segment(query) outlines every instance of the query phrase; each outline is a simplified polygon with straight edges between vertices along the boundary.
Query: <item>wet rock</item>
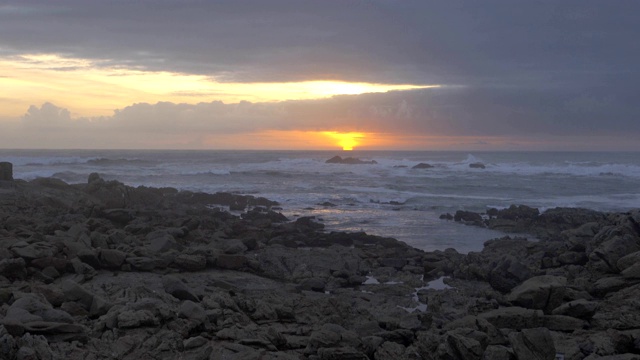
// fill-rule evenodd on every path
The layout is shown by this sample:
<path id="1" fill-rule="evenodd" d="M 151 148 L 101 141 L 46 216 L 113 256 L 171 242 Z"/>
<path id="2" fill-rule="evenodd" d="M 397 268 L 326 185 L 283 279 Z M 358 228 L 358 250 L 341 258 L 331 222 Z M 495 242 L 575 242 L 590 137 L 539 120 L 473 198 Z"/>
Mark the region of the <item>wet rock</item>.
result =
<path id="1" fill-rule="evenodd" d="M 420 163 L 412 167 L 412 169 L 429 169 L 434 167 L 433 165 L 426 163 Z"/>
<path id="2" fill-rule="evenodd" d="M 325 161 L 325 163 L 342 164 L 376 164 L 378 163 L 374 160 L 369 160 L 369 161 L 351 157 L 342 158 L 341 156 L 335 156 Z"/>
<path id="3" fill-rule="evenodd" d="M 478 226 L 484 226 L 484 223 L 481 215 L 477 213 L 468 211 L 459 210 L 455 213 L 454 217 L 454 221 L 458 222 L 462 222 Z"/>
<path id="4" fill-rule="evenodd" d="M 471 168 L 480 169 L 484 169 L 486 168 L 485 164 L 484 164 L 480 162 L 475 162 L 477 163 L 473 163 L 469 164 L 470 169 Z"/>

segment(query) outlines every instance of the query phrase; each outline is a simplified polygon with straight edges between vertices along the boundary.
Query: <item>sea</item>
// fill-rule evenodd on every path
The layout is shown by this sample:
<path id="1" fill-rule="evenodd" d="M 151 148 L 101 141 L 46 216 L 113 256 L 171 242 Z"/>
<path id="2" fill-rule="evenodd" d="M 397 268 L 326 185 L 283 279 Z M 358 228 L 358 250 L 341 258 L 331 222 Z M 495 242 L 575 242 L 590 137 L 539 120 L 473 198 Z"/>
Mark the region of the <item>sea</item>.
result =
<path id="1" fill-rule="evenodd" d="M 523 204 L 544 210 L 557 207 L 578 207 L 604 211 L 625 211 L 640 207 L 640 152 L 491 152 L 419 151 L 252 151 L 211 150 L 207 151 L 146 150 L 0 150 L 0 161 L 8 161 L 14 164 L 14 178 L 28 180 L 40 177 L 54 177 L 69 183 L 86 183 L 89 174 L 97 172 L 106 180 L 116 179 L 130 186 L 174 187 L 181 190 L 209 192 L 229 192 L 265 197 L 280 203 L 279 211 L 292 220 L 302 216 L 313 216 L 325 225 L 327 231 L 365 232 L 369 234 L 396 238 L 414 247 L 429 251 L 453 248 L 462 253 L 481 250 L 484 242 L 506 234 L 441 219 L 439 215 L 464 210 L 483 212 L 490 208 L 504 208 L 514 204 Z M 333 164 L 325 161 L 335 155 L 375 161 L 375 164 Z M 413 169 L 419 163 L 430 164 L 431 168 Z M 484 169 L 469 165 L 483 163 Z"/>

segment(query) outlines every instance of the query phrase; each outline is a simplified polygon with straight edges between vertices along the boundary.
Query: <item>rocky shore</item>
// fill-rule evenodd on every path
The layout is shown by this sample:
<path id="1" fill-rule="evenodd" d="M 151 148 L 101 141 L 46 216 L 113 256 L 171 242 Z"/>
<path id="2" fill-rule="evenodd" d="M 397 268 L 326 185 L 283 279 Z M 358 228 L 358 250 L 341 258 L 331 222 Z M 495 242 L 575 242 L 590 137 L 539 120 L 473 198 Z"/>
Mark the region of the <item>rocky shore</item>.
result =
<path id="1" fill-rule="evenodd" d="M 117 181 L 107 181 L 92 173 L 85 184 L 70 185 L 54 178 L 42 178 L 27 182 L 8 177 L 0 182 L 0 355 L 2 359 L 508 359 L 640 359 L 640 211 L 607 214 L 578 209 L 554 209 L 541 213 L 524 205 L 480 214 L 461 211 L 449 217 L 453 220 L 535 237 L 537 241 L 507 237 L 488 241 L 481 253 L 460 254 L 452 249 L 425 253 L 396 240 L 359 233 L 326 232 L 316 218 L 287 219 L 277 211 L 277 204 L 267 199 L 229 193 L 205 194 L 166 188 L 131 187 Z"/>

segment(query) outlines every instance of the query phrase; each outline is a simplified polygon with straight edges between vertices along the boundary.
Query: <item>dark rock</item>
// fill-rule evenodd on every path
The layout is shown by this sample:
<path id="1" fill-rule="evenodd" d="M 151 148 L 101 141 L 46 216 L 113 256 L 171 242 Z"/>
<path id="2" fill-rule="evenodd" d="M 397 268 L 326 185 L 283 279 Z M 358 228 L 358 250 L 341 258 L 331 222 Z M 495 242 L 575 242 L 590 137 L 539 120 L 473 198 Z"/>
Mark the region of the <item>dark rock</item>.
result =
<path id="1" fill-rule="evenodd" d="M 441 214 L 439 217 L 439 219 L 446 220 L 454 220 L 454 216 L 452 214 L 448 213 L 444 214 Z"/>
<path id="2" fill-rule="evenodd" d="M 481 215 L 477 213 L 468 211 L 459 210 L 455 212 L 454 219 L 457 222 L 462 222 L 478 226 L 484 226 L 484 223 Z"/>
<path id="3" fill-rule="evenodd" d="M 549 313 L 558 306 L 562 304 L 566 289 L 567 279 L 562 277 L 546 275 L 529 278 L 521 284 L 515 287 L 507 297 L 507 300 L 516 305 L 532 309 L 539 309 L 543 310 L 547 313 Z"/>
<path id="4" fill-rule="evenodd" d="M 12 281 L 18 280 L 22 280 L 26 279 L 27 275 L 26 264 L 24 258 L 17 258 L 13 259 L 4 259 L 0 260 L 0 274 L 8 279 Z"/>
<path id="5" fill-rule="evenodd" d="M 109 269 L 120 269 L 121 265 L 124 263 L 127 256 L 126 253 L 119 250 L 111 249 L 101 249 L 99 253 L 99 259 L 101 263 L 102 267 Z"/>
<path id="6" fill-rule="evenodd" d="M 539 210 L 525 205 L 512 205 L 506 209 L 498 210 L 495 216 L 500 219 L 505 219 L 518 221 L 519 220 L 533 220 L 537 218 L 540 214 Z"/>
<path id="7" fill-rule="evenodd" d="M 223 269 L 236 270 L 242 269 L 247 263 L 247 256 L 242 255 L 221 254 L 217 256 L 215 264 L 217 268 L 218 267 Z"/>
<path id="8" fill-rule="evenodd" d="M 0 181 L 13 181 L 13 164 L 9 162 L 0 162 Z"/>
<path id="9" fill-rule="evenodd" d="M 189 300 L 194 302 L 198 302 L 200 301 L 197 295 L 182 281 L 176 277 L 169 275 L 163 277 L 162 282 L 165 292 L 171 295 L 180 300 Z"/>
<path id="10" fill-rule="evenodd" d="M 480 162 L 475 162 L 477 163 L 473 163 L 469 164 L 470 169 L 471 168 L 484 169 L 486 168 L 485 164 L 484 164 Z"/>
<path id="11" fill-rule="evenodd" d="M 179 254 L 174 260 L 174 265 L 181 269 L 188 271 L 197 271 L 204 270 L 207 264 L 206 257 L 201 255 L 195 255 Z"/>
<path id="12" fill-rule="evenodd" d="M 556 308 L 552 311 L 552 314 L 557 315 L 564 315 L 587 320 L 591 318 L 597 309 L 598 307 L 598 303 L 593 301 L 589 301 L 584 299 L 579 299 L 561 305 Z"/>
<path id="13" fill-rule="evenodd" d="M 478 317 L 486 320 L 497 328 L 507 328 L 519 330 L 520 329 L 534 328 L 543 326 L 543 312 L 540 310 L 535 310 L 518 307 L 505 307 L 486 312 L 478 315 Z"/>
<path id="14" fill-rule="evenodd" d="M 522 264 L 515 256 L 507 255 L 502 257 L 488 275 L 488 281 L 493 288 L 504 293 L 511 291 L 516 286 L 532 276 L 531 270 L 527 266 Z"/>
<path id="15" fill-rule="evenodd" d="M 512 333 L 508 336 L 517 359 L 538 360 L 552 360 L 556 359 L 556 352 L 554 342 L 548 329 L 542 328 L 536 328 L 532 329 L 525 329 L 517 333 Z"/>
<path id="16" fill-rule="evenodd" d="M 434 166 L 427 163 L 420 163 L 412 167 L 412 169 L 429 169 L 434 167 Z"/>
<path id="17" fill-rule="evenodd" d="M 321 292 L 324 292 L 326 284 L 324 279 L 318 278 L 309 278 L 304 280 L 300 283 L 299 288 L 302 290 Z"/>
<path id="18" fill-rule="evenodd" d="M 335 156 L 325 161 L 325 163 L 344 164 L 376 164 L 378 163 L 374 160 L 366 161 L 368 160 L 362 160 L 357 158 L 349 157 L 343 158 L 339 156 Z"/>
<path id="19" fill-rule="evenodd" d="M 166 252 L 170 250 L 180 250 L 181 246 L 176 242 L 175 238 L 171 235 L 165 230 L 158 230 L 147 234 L 146 238 L 149 244 L 148 246 L 151 251 L 158 253 Z"/>

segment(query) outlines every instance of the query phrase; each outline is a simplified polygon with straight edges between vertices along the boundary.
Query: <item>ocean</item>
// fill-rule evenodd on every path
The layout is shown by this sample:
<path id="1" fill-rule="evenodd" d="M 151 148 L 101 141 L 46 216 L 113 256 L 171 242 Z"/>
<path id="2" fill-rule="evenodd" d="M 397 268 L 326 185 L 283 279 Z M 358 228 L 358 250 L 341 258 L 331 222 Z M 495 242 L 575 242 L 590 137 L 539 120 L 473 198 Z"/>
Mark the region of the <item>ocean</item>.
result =
<path id="1" fill-rule="evenodd" d="M 14 178 L 28 180 L 40 177 L 55 177 L 70 183 L 85 183 L 90 173 L 97 172 L 106 180 L 116 179 L 132 186 L 174 187 L 185 190 L 211 192 L 224 191 L 265 197 L 279 202 L 282 213 L 292 220 L 300 216 L 314 216 L 325 225 L 328 231 L 363 231 L 369 234 L 392 237 L 427 251 L 454 248 L 460 252 L 479 251 L 485 241 L 505 234 L 439 219 L 439 215 L 459 210 L 484 211 L 492 207 L 503 208 L 513 204 L 523 204 L 544 209 L 556 207 L 580 207 L 603 211 L 623 211 L 640 207 L 640 153 L 606 152 L 485 152 L 327 151 L 226 151 L 54 150 L 0 150 L 0 160 L 14 163 Z M 335 155 L 354 157 L 365 160 L 375 160 L 378 164 L 329 164 L 324 162 Z M 427 169 L 412 169 L 421 162 L 434 166 Z M 473 168 L 468 165 L 481 162 L 486 168 Z"/>

